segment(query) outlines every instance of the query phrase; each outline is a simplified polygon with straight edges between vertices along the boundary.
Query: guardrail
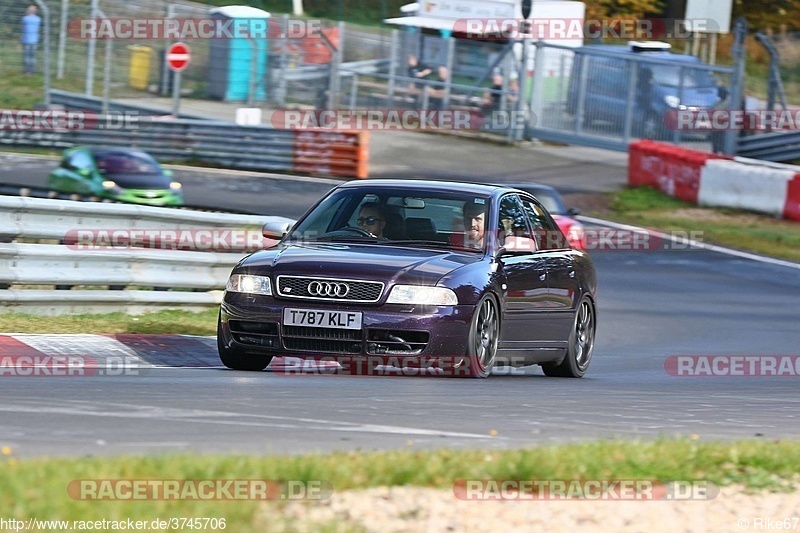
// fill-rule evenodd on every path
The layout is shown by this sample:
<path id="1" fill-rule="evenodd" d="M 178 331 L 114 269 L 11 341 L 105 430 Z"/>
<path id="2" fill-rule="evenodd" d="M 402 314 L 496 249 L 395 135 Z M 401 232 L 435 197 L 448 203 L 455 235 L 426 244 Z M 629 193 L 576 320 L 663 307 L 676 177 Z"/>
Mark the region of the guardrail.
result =
<path id="1" fill-rule="evenodd" d="M 132 313 L 161 308 L 200 309 L 219 304 L 230 269 L 248 252 L 274 243 L 260 236 L 263 224 L 284 227 L 295 221 L 284 217 L 207 213 L 158 207 L 112 204 L 80 203 L 71 201 L 0 196 L 0 311 L 47 314 L 123 311 Z"/>
<path id="2" fill-rule="evenodd" d="M 796 131 L 784 132 L 779 131 L 770 133 L 762 133 L 737 138 L 736 155 L 749 158 L 778 162 L 788 162 L 800 160 L 800 132 Z"/>
<path id="3" fill-rule="evenodd" d="M 16 130 L 0 129 L 0 145 L 30 146 L 54 149 L 62 149 L 79 145 L 108 145 L 140 148 L 164 160 L 175 161 L 195 160 L 223 167 L 253 170 L 292 172 L 325 176 L 368 178 L 369 136 L 367 131 L 328 131 L 284 130 L 263 126 L 243 126 L 224 121 L 177 119 L 148 116 L 139 112 L 135 121 L 119 124 L 119 117 L 94 115 L 87 117 L 72 129 L 56 130 Z"/>

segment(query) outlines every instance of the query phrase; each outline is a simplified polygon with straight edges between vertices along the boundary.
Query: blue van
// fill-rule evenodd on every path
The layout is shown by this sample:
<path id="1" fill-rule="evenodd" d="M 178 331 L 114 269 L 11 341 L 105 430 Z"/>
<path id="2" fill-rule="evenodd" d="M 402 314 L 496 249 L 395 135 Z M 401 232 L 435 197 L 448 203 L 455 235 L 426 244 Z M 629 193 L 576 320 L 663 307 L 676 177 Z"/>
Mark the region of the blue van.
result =
<path id="1" fill-rule="evenodd" d="M 578 112 L 582 71 L 586 57 L 587 76 L 584 88 L 585 95 L 583 109 L 584 127 L 590 128 L 595 122 L 605 122 L 623 126 L 630 93 L 630 77 L 638 64 L 633 106 L 633 135 L 652 139 L 666 139 L 672 137 L 668 124 L 676 117 L 668 115 L 670 110 L 687 109 L 694 110 L 709 109 L 718 104 L 724 95 L 713 75 L 697 57 L 671 53 L 667 43 L 631 43 L 627 45 L 586 45 L 575 50 L 567 103 L 567 112 L 575 117 Z M 681 66 L 683 71 L 683 82 L 681 88 Z"/>

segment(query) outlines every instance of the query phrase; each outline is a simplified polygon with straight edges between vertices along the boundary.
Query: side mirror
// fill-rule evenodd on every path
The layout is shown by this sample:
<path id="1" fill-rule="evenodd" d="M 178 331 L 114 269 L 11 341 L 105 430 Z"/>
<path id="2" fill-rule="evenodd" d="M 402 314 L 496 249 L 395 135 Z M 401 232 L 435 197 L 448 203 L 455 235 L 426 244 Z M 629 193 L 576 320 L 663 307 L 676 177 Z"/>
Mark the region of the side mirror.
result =
<path id="1" fill-rule="evenodd" d="M 576 216 L 580 214 L 580 209 L 576 207 L 571 207 L 567 210 L 567 214 L 570 216 Z"/>
<path id="2" fill-rule="evenodd" d="M 267 222 L 262 229 L 262 235 L 266 238 L 276 240 L 280 240 L 288 233 L 291 228 L 291 223 L 287 222 Z"/>
<path id="3" fill-rule="evenodd" d="M 90 169 L 86 168 L 79 168 L 81 169 L 77 169 L 77 173 L 82 176 L 86 177 L 90 177 L 92 173 Z"/>
<path id="4" fill-rule="evenodd" d="M 168 169 L 162 169 L 162 172 L 164 176 L 169 177 L 173 177 L 174 174 L 172 170 Z"/>

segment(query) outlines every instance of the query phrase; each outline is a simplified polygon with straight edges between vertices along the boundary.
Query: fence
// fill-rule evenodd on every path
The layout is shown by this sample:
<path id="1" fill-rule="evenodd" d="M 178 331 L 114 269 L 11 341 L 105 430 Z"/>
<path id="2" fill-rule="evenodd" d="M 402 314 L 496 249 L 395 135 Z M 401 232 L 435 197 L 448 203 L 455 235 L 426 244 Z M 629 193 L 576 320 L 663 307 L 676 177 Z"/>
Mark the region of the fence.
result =
<path id="1" fill-rule="evenodd" d="M 263 224 L 285 229 L 294 222 L 287 218 L 203 213 L 142 206 L 78 203 L 58 200 L 0 197 L 0 273 L 0 312 L 35 312 L 39 314 L 74 312 L 142 311 L 148 309 L 171 307 L 202 308 L 218 304 L 230 270 L 255 245 L 268 246 L 273 242 L 260 238 Z M 183 245 L 195 248 L 191 250 L 174 249 Z M 163 249 L 147 249 L 140 246 L 149 246 Z M 45 244 L 54 241 L 63 244 Z"/>

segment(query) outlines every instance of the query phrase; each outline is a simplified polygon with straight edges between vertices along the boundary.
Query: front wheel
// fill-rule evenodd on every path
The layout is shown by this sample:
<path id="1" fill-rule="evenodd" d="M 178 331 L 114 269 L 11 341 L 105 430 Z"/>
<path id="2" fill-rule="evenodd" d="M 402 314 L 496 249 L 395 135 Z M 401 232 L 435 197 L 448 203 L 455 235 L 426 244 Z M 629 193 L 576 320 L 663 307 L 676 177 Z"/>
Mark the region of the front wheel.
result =
<path id="1" fill-rule="evenodd" d="M 592 302 L 587 296 L 581 300 L 570 336 L 566 355 L 560 364 L 543 364 L 542 369 L 545 375 L 553 377 L 569 377 L 578 378 L 583 377 L 588 369 L 591 360 L 596 328 L 595 310 Z"/>
<path id="2" fill-rule="evenodd" d="M 497 306 L 493 298 L 486 294 L 481 300 L 476 308 L 470 328 L 468 343 L 468 357 L 466 362 L 469 366 L 467 373 L 469 377 L 484 378 L 490 374 L 495 362 L 500 329 L 499 316 Z"/>
<path id="3" fill-rule="evenodd" d="M 222 363 L 227 367 L 235 370 L 250 371 L 261 371 L 265 369 L 272 360 L 273 356 L 255 355 L 244 353 L 232 347 L 226 346 L 222 329 L 221 319 L 218 318 L 217 339 L 219 357 Z"/>

